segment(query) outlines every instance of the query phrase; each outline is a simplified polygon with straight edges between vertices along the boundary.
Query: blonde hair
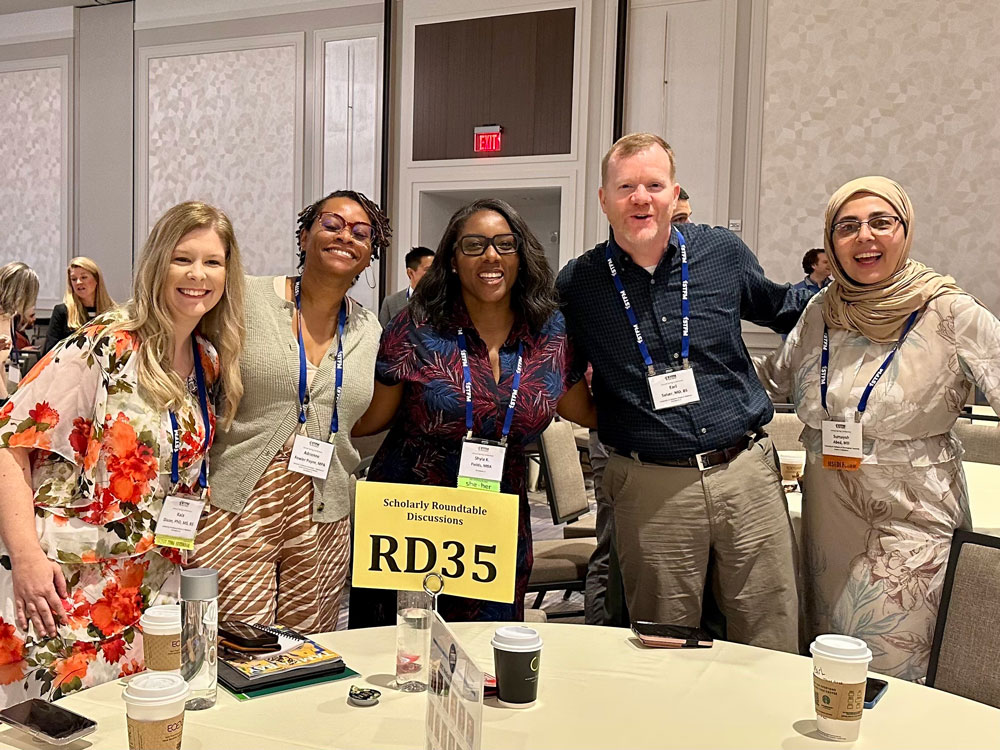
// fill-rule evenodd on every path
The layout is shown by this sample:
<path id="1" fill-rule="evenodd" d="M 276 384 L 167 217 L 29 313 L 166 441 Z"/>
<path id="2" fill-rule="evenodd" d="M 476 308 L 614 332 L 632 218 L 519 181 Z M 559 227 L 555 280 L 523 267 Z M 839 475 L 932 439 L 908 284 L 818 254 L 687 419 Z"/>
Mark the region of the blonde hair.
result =
<path id="1" fill-rule="evenodd" d="M 25 317 L 30 310 L 35 306 L 39 289 L 39 280 L 36 272 L 23 262 L 15 261 L 0 267 L 0 315 Z"/>
<path id="2" fill-rule="evenodd" d="M 67 268 L 67 286 L 63 301 L 67 309 L 67 323 L 70 329 L 78 329 L 88 322 L 88 316 L 84 304 L 75 294 L 71 280 L 72 268 L 79 268 L 91 274 L 96 282 L 94 305 L 98 315 L 103 313 L 114 307 L 115 303 L 107 291 L 101 271 L 96 262 L 84 255 L 72 258 Z"/>
<path id="3" fill-rule="evenodd" d="M 220 300 L 199 322 L 197 331 L 214 345 L 219 356 L 220 379 L 225 406 L 222 414 L 223 424 L 228 427 L 231 423 L 243 393 L 239 362 L 245 336 L 244 309 L 244 274 L 239 251 L 231 221 L 221 210 L 200 201 L 188 201 L 172 207 L 156 223 L 142 249 L 132 297 L 124 306 L 124 318 L 111 329 L 135 332 L 139 338 L 138 361 L 138 382 L 146 397 L 159 409 L 175 408 L 183 402 L 186 392 L 184 382 L 171 366 L 174 349 L 174 322 L 164 300 L 164 284 L 174 249 L 189 232 L 209 226 L 216 232 L 226 249 L 226 275 L 224 291 Z"/>
<path id="4" fill-rule="evenodd" d="M 621 137 L 614 143 L 602 159 L 601 166 L 601 182 L 602 186 L 606 184 L 607 178 L 608 166 L 611 158 L 615 156 L 626 158 L 634 155 L 651 147 L 658 146 L 666 152 L 670 160 L 670 179 L 675 181 L 676 167 L 674 153 L 668 143 L 661 136 L 651 133 L 633 133 Z"/>

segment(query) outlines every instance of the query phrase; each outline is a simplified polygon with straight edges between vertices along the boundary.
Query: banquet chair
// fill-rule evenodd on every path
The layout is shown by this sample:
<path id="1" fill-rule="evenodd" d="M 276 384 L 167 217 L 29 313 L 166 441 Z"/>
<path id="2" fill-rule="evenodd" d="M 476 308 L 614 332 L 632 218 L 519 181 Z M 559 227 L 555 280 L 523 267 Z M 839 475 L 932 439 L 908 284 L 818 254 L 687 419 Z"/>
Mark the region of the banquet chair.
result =
<path id="1" fill-rule="evenodd" d="M 926 685 L 996 707 L 1000 707 L 1000 630 L 995 626 L 1000 620 L 1000 578 L 996 574 L 1000 567 L 1000 538 L 963 530 L 956 530 L 953 537 L 931 651 Z"/>
<path id="2" fill-rule="evenodd" d="M 799 439 L 803 426 L 795 413 L 776 412 L 772 421 L 764 427 L 765 432 L 770 436 L 776 449 L 784 451 L 802 451 L 803 447 Z"/>
<path id="3" fill-rule="evenodd" d="M 994 423 L 977 423 L 960 420 L 954 424 L 953 432 L 964 448 L 963 461 L 969 462 L 993 464 L 1000 464 L 1000 426 Z"/>

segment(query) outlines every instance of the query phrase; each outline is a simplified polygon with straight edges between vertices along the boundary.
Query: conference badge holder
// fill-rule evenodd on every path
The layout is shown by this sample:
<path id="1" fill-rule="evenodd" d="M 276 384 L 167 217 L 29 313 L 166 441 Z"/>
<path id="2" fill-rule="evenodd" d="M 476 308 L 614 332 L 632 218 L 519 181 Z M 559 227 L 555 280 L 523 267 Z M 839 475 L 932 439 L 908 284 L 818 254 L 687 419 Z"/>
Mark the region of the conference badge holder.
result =
<path id="1" fill-rule="evenodd" d="M 505 441 L 496 441 L 468 436 L 463 440 L 458 475 L 457 487 L 461 488 L 476 489 L 496 492 L 500 491 L 506 451 Z"/>
<path id="2" fill-rule="evenodd" d="M 294 472 L 321 479 L 327 479 L 335 448 L 334 443 L 311 438 L 304 434 L 299 433 L 295 435 L 292 449 L 288 464 L 288 470 Z"/>
<path id="3" fill-rule="evenodd" d="M 190 551 L 194 549 L 194 542 L 198 529 L 199 522 L 206 503 L 203 497 L 187 494 L 172 494 L 165 496 L 156 525 L 154 540 L 156 545 Z"/>
<path id="4" fill-rule="evenodd" d="M 860 468 L 862 457 L 862 424 L 858 421 L 839 421 L 823 420 L 822 425 L 822 462 L 825 469 L 849 471 L 856 471 Z"/>
<path id="5" fill-rule="evenodd" d="M 699 402 L 699 396 L 693 369 L 689 367 L 674 369 L 668 369 L 664 372 L 658 373 L 651 371 L 647 376 L 647 383 L 654 409 L 658 411 Z"/>

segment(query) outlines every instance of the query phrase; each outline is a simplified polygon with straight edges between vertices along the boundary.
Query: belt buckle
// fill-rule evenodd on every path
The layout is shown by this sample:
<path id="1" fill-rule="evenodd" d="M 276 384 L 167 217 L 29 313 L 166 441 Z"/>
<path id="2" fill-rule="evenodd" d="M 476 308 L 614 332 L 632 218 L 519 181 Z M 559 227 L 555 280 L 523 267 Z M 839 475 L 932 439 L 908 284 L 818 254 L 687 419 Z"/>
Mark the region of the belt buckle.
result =
<path id="1" fill-rule="evenodd" d="M 706 471 L 712 466 L 706 463 L 706 456 L 715 451 L 706 451 L 695 455 L 695 458 L 698 469 L 702 472 Z"/>

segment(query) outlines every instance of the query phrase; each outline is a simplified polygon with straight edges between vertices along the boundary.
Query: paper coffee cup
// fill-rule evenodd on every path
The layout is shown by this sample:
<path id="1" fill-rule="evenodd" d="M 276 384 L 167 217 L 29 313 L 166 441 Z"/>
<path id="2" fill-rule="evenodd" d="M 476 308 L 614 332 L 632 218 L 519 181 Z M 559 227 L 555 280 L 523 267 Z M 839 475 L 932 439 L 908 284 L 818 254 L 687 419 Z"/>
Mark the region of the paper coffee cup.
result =
<path id="1" fill-rule="evenodd" d="M 803 473 L 804 465 L 804 454 L 795 452 L 783 451 L 778 451 L 782 481 L 786 483 L 795 483 Z"/>
<path id="2" fill-rule="evenodd" d="M 190 691 L 189 686 L 179 674 L 154 672 L 137 674 L 121 693 L 126 707 L 129 750 L 181 750 L 185 701 Z"/>
<path id="3" fill-rule="evenodd" d="M 525 708 L 533 705 L 537 697 L 540 656 L 542 641 L 536 630 L 525 626 L 505 626 L 497 629 L 491 643 L 494 650 L 494 659 L 498 693 L 498 702 L 502 705 L 513 708 Z"/>
<path id="4" fill-rule="evenodd" d="M 159 605 L 147 608 L 140 618 L 139 625 L 143 633 L 143 650 L 146 669 L 150 671 L 180 673 L 181 659 L 181 605 Z"/>
<path id="5" fill-rule="evenodd" d="M 842 741 L 855 741 L 859 734 L 863 708 L 868 666 L 873 655 L 864 640 L 842 635 L 829 634 L 818 636 L 810 646 L 813 659 L 813 680 L 818 732 L 829 738 Z"/>

